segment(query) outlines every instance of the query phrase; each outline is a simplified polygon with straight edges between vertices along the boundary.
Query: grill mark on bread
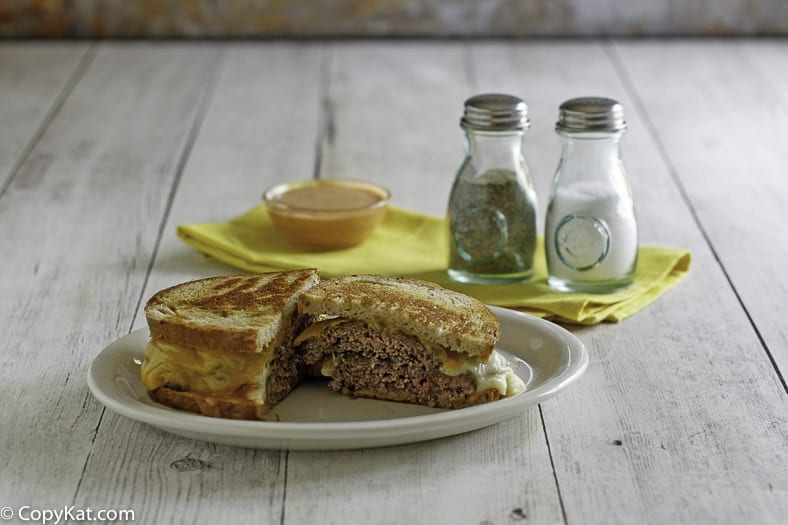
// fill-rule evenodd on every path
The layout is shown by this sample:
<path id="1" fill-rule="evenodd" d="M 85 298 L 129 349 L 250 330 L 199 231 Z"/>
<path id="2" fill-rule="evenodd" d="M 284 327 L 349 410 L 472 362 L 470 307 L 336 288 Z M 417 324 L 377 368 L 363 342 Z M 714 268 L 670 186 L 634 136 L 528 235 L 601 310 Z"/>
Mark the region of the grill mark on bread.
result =
<path id="1" fill-rule="evenodd" d="M 261 274 L 244 274 L 214 277 L 195 280 L 170 287 L 157 293 L 146 303 L 145 312 L 152 337 L 171 344 L 176 344 L 209 351 L 261 352 L 275 350 L 274 339 L 284 323 L 288 325 L 296 307 L 296 298 L 304 289 L 318 282 L 317 272 L 311 269 Z"/>
<path id="2" fill-rule="evenodd" d="M 218 282 L 211 291 L 211 295 L 198 299 L 189 302 L 189 306 L 218 310 L 226 315 L 238 310 L 250 309 L 263 307 L 267 310 L 275 311 L 282 308 L 287 304 L 289 297 L 286 296 L 291 287 L 292 280 L 285 275 L 277 275 L 263 285 L 256 281 L 253 276 L 249 278 L 235 277 Z"/>
<path id="3" fill-rule="evenodd" d="M 210 278 L 193 281 L 185 285 L 199 291 L 199 295 L 173 298 L 175 294 L 184 294 L 184 285 L 169 288 L 155 295 L 151 301 L 164 303 L 175 312 L 180 308 L 200 308 L 227 315 L 243 310 L 262 309 L 273 312 L 282 308 L 287 304 L 294 280 L 286 275 L 274 275 L 264 283 L 260 283 L 258 275 L 249 275 L 247 276 L 232 276 L 224 278 Z"/>

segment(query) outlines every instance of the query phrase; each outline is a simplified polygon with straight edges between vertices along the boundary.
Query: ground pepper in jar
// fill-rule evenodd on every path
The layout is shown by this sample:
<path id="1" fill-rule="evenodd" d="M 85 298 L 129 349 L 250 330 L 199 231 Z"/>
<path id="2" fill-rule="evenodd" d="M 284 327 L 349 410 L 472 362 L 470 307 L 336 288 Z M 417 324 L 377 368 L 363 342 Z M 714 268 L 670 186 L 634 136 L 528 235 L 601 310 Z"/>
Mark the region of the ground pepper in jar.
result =
<path id="1" fill-rule="evenodd" d="M 467 154 L 455 178 L 448 205 L 449 250 L 448 273 L 453 280 L 466 283 L 503 283 L 529 280 L 533 274 L 533 260 L 536 247 L 536 198 L 522 151 L 524 131 L 528 127 L 527 108 L 523 100 L 510 95 L 491 94 L 472 97 L 466 101 L 461 126 L 465 129 L 468 142 Z"/>
<path id="2" fill-rule="evenodd" d="M 525 272 L 531 272 L 536 242 L 536 211 L 526 192 L 519 191 L 522 185 L 515 170 L 493 169 L 477 177 L 459 177 L 455 183 L 449 208 L 449 222 L 453 225 L 450 243 L 455 247 L 450 252 L 450 269 L 483 275 L 494 275 L 498 278 L 505 278 L 509 275 L 520 276 Z"/>

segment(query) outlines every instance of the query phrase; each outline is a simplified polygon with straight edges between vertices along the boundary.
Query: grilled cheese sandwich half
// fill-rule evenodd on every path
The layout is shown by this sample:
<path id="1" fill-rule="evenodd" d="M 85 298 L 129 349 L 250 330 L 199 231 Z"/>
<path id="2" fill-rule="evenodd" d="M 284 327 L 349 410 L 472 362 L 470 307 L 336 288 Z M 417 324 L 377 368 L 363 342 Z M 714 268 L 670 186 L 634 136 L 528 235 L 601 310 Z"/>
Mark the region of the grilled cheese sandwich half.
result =
<path id="1" fill-rule="evenodd" d="M 152 338 L 145 349 L 140 379 L 153 399 L 169 406 L 212 416 L 251 419 L 264 419 L 265 413 L 285 396 L 300 381 L 301 367 L 291 348 L 296 329 L 296 303 L 300 294 L 318 281 L 316 270 L 295 270 L 253 275 L 230 275 L 192 281 L 163 290 L 152 297 L 144 307 Z"/>

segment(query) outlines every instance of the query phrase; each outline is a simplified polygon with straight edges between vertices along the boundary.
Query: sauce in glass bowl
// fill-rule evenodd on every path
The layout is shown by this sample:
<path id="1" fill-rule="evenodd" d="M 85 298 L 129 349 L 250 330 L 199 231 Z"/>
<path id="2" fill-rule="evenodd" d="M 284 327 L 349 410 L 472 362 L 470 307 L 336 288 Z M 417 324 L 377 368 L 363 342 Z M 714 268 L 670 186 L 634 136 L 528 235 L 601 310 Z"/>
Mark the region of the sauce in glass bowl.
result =
<path id="1" fill-rule="evenodd" d="M 272 220 L 279 233 L 294 245 L 311 250 L 332 250 L 348 248 L 359 244 L 368 238 L 384 218 L 390 197 L 389 191 L 381 186 L 362 181 L 339 179 L 317 179 L 275 185 L 265 191 L 264 200 Z"/>

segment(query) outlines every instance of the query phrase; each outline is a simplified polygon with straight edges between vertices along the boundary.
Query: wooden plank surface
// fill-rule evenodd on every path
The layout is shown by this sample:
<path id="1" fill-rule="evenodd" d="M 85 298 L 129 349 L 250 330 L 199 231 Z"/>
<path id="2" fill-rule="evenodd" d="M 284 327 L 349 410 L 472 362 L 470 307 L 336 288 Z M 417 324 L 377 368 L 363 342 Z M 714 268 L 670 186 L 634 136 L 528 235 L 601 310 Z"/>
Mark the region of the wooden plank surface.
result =
<path id="1" fill-rule="evenodd" d="M 356 178 L 375 181 L 393 189 L 392 204 L 444 216 L 452 181 L 464 155 L 463 135 L 458 125 L 463 109 L 463 103 L 471 91 L 465 71 L 464 48 L 460 43 L 426 45 L 412 42 L 394 43 L 369 42 L 362 45 L 341 42 L 332 46 L 324 107 L 324 135 L 320 176 Z"/>
<path id="2" fill-rule="evenodd" d="M 142 296 L 143 301 L 158 290 L 188 279 L 239 271 L 202 257 L 175 237 L 177 224 L 226 220 L 260 203 L 265 186 L 292 178 L 311 178 L 318 130 L 321 49 L 319 45 L 234 45 L 220 46 L 222 55 L 215 84 L 205 105 L 205 115 L 195 133 L 162 234 L 152 271 Z M 103 420 L 76 501 L 82 505 L 114 505 L 138 510 L 137 519 L 143 522 L 180 523 L 223 523 L 231 516 L 237 522 L 278 523 L 283 509 L 287 452 L 245 450 L 208 444 L 169 435 L 143 424 L 109 413 Z M 143 310 L 140 306 L 134 328 L 145 326 Z M 214 45 L 204 51 L 213 53 Z"/>
<path id="3" fill-rule="evenodd" d="M 31 151 L 0 201 L 0 243 L 7 255 L 0 281 L 3 299 L 0 326 L 5 341 L 0 378 L 1 415 L 0 440 L 4 444 L 0 488 L 5 504 L 59 507 L 70 504 L 81 481 L 103 409 L 86 390 L 86 370 L 101 345 L 127 332 L 136 308 L 179 157 L 194 120 L 200 98 L 215 64 L 215 51 L 186 46 L 165 46 L 145 44 L 120 45 L 102 44 L 78 82 Z"/>
<path id="4" fill-rule="evenodd" d="M 369 523 L 507 523 L 530 519 L 537 523 L 563 523 L 562 514 L 537 408 L 516 419 L 464 435 L 425 443 L 380 449 L 326 453 L 289 453 L 285 523 L 312 523 L 316 521 L 328 524 Z"/>
<path id="5" fill-rule="evenodd" d="M 73 86 L 79 79 L 85 64 L 90 60 L 88 43 L 60 43 L 56 44 L 35 42 L 17 43 L 4 42 L 0 46 L 0 124 L 0 195 L 48 124 Z"/>
<path id="6" fill-rule="evenodd" d="M 485 430 L 437 442 L 377 450 L 330 453 L 289 453 L 285 516 L 287 522 L 358 523 L 420 523 L 429 517 L 441 523 L 500 523 L 521 512 L 547 523 L 561 521 L 561 512 L 538 411 L 532 409 L 517 420 Z M 374 180 L 392 188 L 394 204 L 442 216 L 453 178 L 464 154 L 462 132 L 458 125 L 465 99 L 472 89 L 465 71 L 465 47 L 456 43 L 374 43 L 370 44 L 337 44 L 332 49 L 328 80 L 327 101 L 330 123 L 323 149 L 321 176 L 338 176 Z M 457 504 L 472 499 L 473 505 Z"/>
<path id="7" fill-rule="evenodd" d="M 134 509 L 139 522 L 202 523 L 255 520 L 267 523 L 742 523 L 780 523 L 788 513 L 788 401 L 779 368 L 785 369 L 786 336 L 778 313 L 788 294 L 777 271 L 788 262 L 783 220 L 786 109 L 785 42 L 596 41 L 440 42 L 79 43 L 28 48 L 28 44 L 0 45 L 0 59 L 14 61 L 18 75 L 0 71 L 0 86 L 22 94 L 18 105 L 0 99 L 0 116 L 21 115 L 0 160 L 0 177 L 16 174 L 0 198 L 0 239 L 6 265 L 0 276 L 0 329 L 6 336 L 6 350 L 0 354 L 2 504 Z M 624 160 L 631 177 L 643 242 L 692 249 L 691 275 L 657 302 L 621 324 L 572 329 L 592 351 L 589 371 L 574 388 L 510 421 L 454 438 L 392 448 L 324 453 L 243 450 L 179 438 L 103 410 L 87 391 L 83 376 L 101 346 L 144 324 L 140 303 L 158 289 L 194 277 L 236 271 L 196 254 L 174 236 L 179 223 L 225 220 L 259 203 L 263 188 L 274 182 L 321 175 L 372 179 L 391 187 L 396 205 L 441 215 L 464 148 L 458 122 L 465 97 L 478 91 L 506 91 L 523 96 L 530 104 L 533 128 L 527 135 L 527 151 L 543 212 L 559 149 L 553 129 L 559 103 L 572 95 L 611 95 L 624 103 L 629 127 L 623 143 Z M 47 72 L 25 65 L 25 56 L 56 67 Z"/>
<path id="8" fill-rule="evenodd" d="M 702 234 L 698 230 L 656 142 L 637 99 L 642 90 L 648 92 L 652 75 L 628 79 L 629 64 L 637 64 L 644 73 L 660 69 L 632 44 L 623 67 L 616 59 L 615 48 L 603 44 L 476 45 L 473 54 L 481 90 L 528 88 L 534 122 L 529 151 L 542 202 L 546 204 L 547 183 L 557 160 L 558 142 L 552 128 L 560 102 L 578 95 L 606 95 L 619 99 L 626 108 L 629 127 L 621 148 L 632 181 L 642 243 L 691 248 L 694 258 L 691 276 L 656 304 L 618 326 L 587 327 L 576 332 L 591 349 L 591 365 L 582 385 L 543 405 L 546 430 L 568 521 L 597 523 L 734 522 L 753 519 L 774 522 L 788 510 L 783 495 L 768 488 L 785 483 L 785 456 L 775 464 L 774 450 L 785 449 L 785 435 L 775 423 L 775 414 L 785 414 L 786 400 L 779 381 L 753 335 L 751 326 Z M 678 64 L 686 46 L 676 44 L 675 55 L 665 55 L 664 46 L 653 44 L 664 62 Z M 714 304 L 713 317 L 704 309 L 692 308 L 698 304 Z M 673 96 L 672 102 L 679 112 L 684 102 Z M 557 79 L 552 73 L 557 62 L 563 65 Z M 665 77 L 681 76 L 678 70 Z M 731 387 L 731 383 L 753 388 Z"/>
<path id="9" fill-rule="evenodd" d="M 788 333 L 781 315 L 788 290 L 784 276 L 788 252 L 788 230 L 785 226 L 788 190 L 786 137 L 788 133 L 788 74 L 788 44 L 784 41 L 717 46 L 715 42 L 657 46 L 652 43 L 620 45 L 622 60 L 640 89 L 643 107 L 649 112 L 658 139 L 710 244 L 753 322 L 753 328 L 763 340 L 763 351 L 769 353 L 784 376 L 788 370 Z M 656 78 L 647 80 L 654 68 L 663 72 Z"/>

